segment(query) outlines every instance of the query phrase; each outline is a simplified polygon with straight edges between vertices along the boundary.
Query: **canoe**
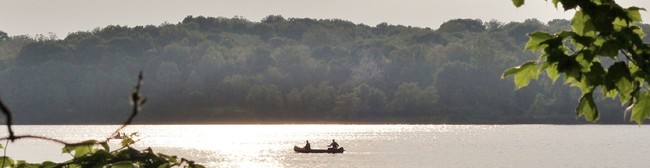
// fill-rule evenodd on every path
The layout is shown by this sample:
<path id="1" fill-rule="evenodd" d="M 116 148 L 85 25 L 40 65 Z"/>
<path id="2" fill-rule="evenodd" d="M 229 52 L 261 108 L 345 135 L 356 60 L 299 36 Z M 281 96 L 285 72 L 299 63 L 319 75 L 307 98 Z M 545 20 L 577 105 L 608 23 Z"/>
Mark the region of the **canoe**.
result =
<path id="1" fill-rule="evenodd" d="M 343 153 L 345 151 L 343 147 L 336 149 L 330 149 L 332 148 L 324 149 L 306 149 L 295 146 L 294 147 L 294 151 L 300 153 Z"/>

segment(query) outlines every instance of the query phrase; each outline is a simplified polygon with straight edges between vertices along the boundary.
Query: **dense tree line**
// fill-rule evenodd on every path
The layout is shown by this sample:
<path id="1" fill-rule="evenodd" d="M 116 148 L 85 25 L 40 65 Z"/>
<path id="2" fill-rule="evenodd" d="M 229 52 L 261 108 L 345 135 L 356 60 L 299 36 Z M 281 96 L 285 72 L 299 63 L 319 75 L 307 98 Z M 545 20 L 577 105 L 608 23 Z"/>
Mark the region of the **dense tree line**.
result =
<path id="1" fill-rule="evenodd" d="M 522 50 L 528 38 L 526 34 L 538 30 L 554 32 L 570 28 L 567 20 L 555 20 L 545 23 L 532 19 L 521 22 L 504 23 L 471 19 L 456 19 L 445 22 L 437 30 L 384 23 L 370 26 L 337 19 L 321 20 L 302 18 L 288 18 L 272 15 L 257 22 L 238 17 L 233 18 L 187 17 L 180 23 L 129 27 L 123 26 L 109 26 L 91 31 L 71 33 L 61 40 L 54 35 L 32 37 L 10 36 L 0 31 L 0 96 L 13 107 L 19 123 L 112 123 L 123 120 L 130 109 L 123 97 L 130 93 L 129 79 L 141 69 L 147 77 L 142 92 L 151 97 L 140 121 L 161 123 L 176 122 L 297 122 L 318 121 L 369 122 L 484 123 L 570 123 L 577 122 L 573 113 L 575 102 L 581 91 L 544 79 L 518 91 L 513 90 L 513 83 L 499 78 L 503 70 L 536 56 Z M 602 115 L 620 116 L 621 109 L 614 101 L 600 100 Z M 603 123 L 624 122 L 613 117 L 604 117 Z M 646 30 L 650 30 L 650 25 L 641 25 Z"/>

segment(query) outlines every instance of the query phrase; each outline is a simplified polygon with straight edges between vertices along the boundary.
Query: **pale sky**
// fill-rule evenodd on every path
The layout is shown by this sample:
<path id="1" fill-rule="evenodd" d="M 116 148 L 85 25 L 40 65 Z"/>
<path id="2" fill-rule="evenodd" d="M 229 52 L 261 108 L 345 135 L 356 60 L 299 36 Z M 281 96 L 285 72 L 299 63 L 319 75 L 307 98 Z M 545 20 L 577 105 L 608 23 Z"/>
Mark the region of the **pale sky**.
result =
<path id="1" fill-rule="evenodd" d="M 561 9 L 555 9 L 551 3 L 543 0 L 527 0 L 525 5 L 520 8 L 515 8 L 510 0 L 326 0 L 209 0 L 104 0 L 6 0 L 0 3 L 2 7 L 0 11 L 0 30 L 13 35 L 29 35 L 55 33 L 61 38 L 65 37 L 69 32 L 86 31 L 109 25 L 125 25 L 129 26 L 144 25 L 159 25 L 164 22 L 177 23 L 189 15 L 197 16 L 224 17 L 243 16 L 249 20 L 257 22 L 269 15 L 283 15 L 286 19 L 290 17 L 324 19 L 341 19 L 373 26 L 383 22 L 395 25 L 399 24 L 404 25 L 437 29 L 439 25 L 448 20 L 458 18 L 480 19 L 484 21 L 495 19 L 502 22 L 521 21 L 530 18 L 536 18 L 543 22 L 558 18 L 570 19 L 574 11 L 565 12 Z M 623 7 L 634 6 L 650 9 L 650 0 L 617 0 Z M 650 19 L 649 12 L 642 11 L 641 15 L 647 24 Z"/>

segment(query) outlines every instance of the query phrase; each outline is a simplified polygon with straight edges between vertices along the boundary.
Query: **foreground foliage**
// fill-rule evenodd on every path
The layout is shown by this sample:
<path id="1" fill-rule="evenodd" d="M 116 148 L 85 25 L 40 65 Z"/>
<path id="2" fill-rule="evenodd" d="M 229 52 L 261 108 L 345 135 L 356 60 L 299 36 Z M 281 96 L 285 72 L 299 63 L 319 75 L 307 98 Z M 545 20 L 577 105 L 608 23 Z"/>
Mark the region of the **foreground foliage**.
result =
<path id="1" fill-rule="evenodd" d="M 130 102 L 132 106 L 131 114 L 126 121 L 107 138 L 103 141 L 95 140 L 89 140 L 73 143 L 64 141 L 59 139 L 34 135 L 19 135 L 14 132 L 12 128 L 13 121 L 12 112 L 1 99 L 0 102 L 0 110 L 4 116 L 9 135 L 0 139 L 12 142 L 17 140 L 26 139 L 34 139 L 50 141 L 64 145 L 62 152 L 70 154 L 73 158 L 71 160 L 58 163 L 50 161 L 46 161 L 42 163 L 28 163 L 23 160 L 15 161 L 6 155 L 6 147 L 4 156 L 0 157 L 1 161 L 0 168 L 8 167 L 29 168 L 59 168 L 63 167 L 68 168 L 102 167 L 113 168 L 150 167 L 166 168 L 173 167 L 203 168 L 203 166 L 182 158 L 180 160 L 175 156 L 170 156 L 160 153 L 154 153 L 152 149 L 139 150 L 129 146 L 136 142 L 135 138 L 138 134 L 137 132 L 126 135 L 120 135 L 120 130 L 131 124 L 133 120 L 139 113 L 141 108 L 146 102 L 147 98 L 140 94 L 141 86 L 144 78 L 141 71 L 133 91 L 130 96 Z M 120 148 L 112 151 L 108 143 L 115 135 L 119 135 L 122 139 Z"/>
<path id="2" fill-rule="evenodd" d="M 29 163 L 23 160 L 14 160 L 7 156 L 2 157 L 2 167 L 29 168 L 76 168 L 97 167 L 120 168 L 147 167 L 163 168 L 176 167 L 203 168 L 203 166 L 186 159 L 175 156 L 171 156 L 160 153 L 154 153 L 150 147 L 141 151 L 130 146 L 137 141 L 133 139 L 138 136 L 135 132 L 121 139 L 121 146 L 119 149 L 111 150 L 107 142 L 103 142 L 99 144 L 95 144 L 95 140 L 85 141 L 86 144 L 74 145 L 66 145 L 61 149 L 64 154 L 69 154 L 74 157 L 70 160 L 58 163 L 50 161 L 46 161 L 41 163 Z"/>
<path id="3" fill-rule="evenodd" d="M 631 113 L 630 120 L 640 124 L 646 119 L 650 118 L 650 91 L 647 84 L 650 79 L 650 45 L 642 41 L 645 34 L 636 23 L 641 22 L 640 11 L 645 9 L 634 7 L 624 8 L 616 4 L 614 0 L 553 0 L 552 3 L 557 7 L 560 3 L 565 10 L 576 10 L 575 14 L 571 21 L 571 30 L 563 31 L 553 34 L 539 31 L 529 34 L 530 38 L 524 49 L 534 52 L 541 52 L 537 61 L 530 61 L 508 70 L 503 73 L 503 77 L 514 75 L 516 88 L 526 87 L 531 79 L 536 79 L 541 74 L 545 72 L 553 82 L 563 75 L 565 84 L 580 88 L 582 92 L 576 111 L 577 116 L 584 116 L 587 121 L 597 121 L 601 116 L 594 99 L 599 94 L 605 97 L 618 99 Z M 524 4 L 524 0 L 513 0 L 514 5 L 518 7 Z"/>

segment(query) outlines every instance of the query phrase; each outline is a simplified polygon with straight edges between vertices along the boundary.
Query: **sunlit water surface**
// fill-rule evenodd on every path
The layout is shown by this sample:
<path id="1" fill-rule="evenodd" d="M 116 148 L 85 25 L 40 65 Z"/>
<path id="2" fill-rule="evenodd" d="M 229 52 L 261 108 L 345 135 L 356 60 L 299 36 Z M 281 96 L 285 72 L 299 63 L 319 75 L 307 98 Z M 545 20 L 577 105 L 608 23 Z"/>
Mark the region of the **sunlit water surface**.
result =
<path id="1" fill-rule="evenodd" d="M 137 148 L 151 147 L 157 152 L 172 154 L 191 159 L 210 167 L 642 167 L 650 165 L 650 126 L 558 125 L 136 125 L 125 128 L 125 132 L 139 132 L 141 140 L 136 144 Z M 15 126 L 16 134 L 29 134 L 60 138 L 72 141 L 91 139 L 101 139 L 112 132 L 118 126 L 73 125 L 75 126 Z M 71 158 L 66 154 L 61 154 L 61 145 L 49 142 L 36 140 L 21 140 L 8 145 L 7 154 L 16 159 L 22 159 L 31 162 L 40 162 L 46 160 L 62 161 Z M 292 149 L 293 145 L 303 146 L 305 140 L 309 140 L 314 148 L 325 148 L 334 139 L 347 150 L 342 154 L 307 154 L 295 153 Z M 114 141 L 111 146 L 117 147 L 118 141 Z"/>

